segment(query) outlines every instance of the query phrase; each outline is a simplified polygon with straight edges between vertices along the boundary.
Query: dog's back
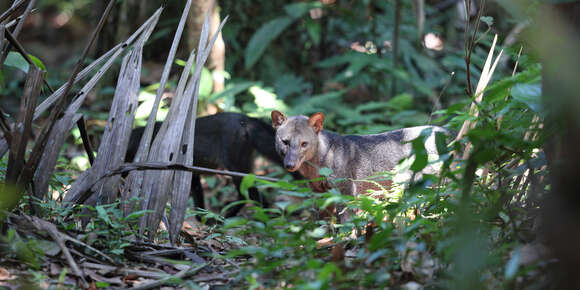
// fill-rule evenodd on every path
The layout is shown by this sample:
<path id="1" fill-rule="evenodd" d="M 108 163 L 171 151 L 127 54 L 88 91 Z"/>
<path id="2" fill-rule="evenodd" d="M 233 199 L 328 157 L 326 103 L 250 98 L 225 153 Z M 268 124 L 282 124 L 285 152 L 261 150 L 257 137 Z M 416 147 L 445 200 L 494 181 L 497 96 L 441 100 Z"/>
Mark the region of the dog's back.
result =
<path id="1" fill-rule="evenodd" d="M 324 131 L 320 133 L 330 140 L 334 156 L 341 156 L 331 161 L 329 161 L 337 177 L 344 177 L 358 179 L 364 178 L 380 172 L 387 171 L 394 169 L 401 160 L 408 157 L 411 153 L 412 149 L 411 141 L 419 137 L 424 130 L 430 130 L 431 133 L 424 144 L 428 154 L 437 154 L 437 150 L 435 142 L 435 135 L 437 132 L 448 134 L 447 130 L 441 127 L 433 126 L 418 126 L 395 130 L 383 133 L 370 135 L 355 135 L 341 136 Z"/>
<path id="2" fill-rule="evenodd" d="M 293 116 L 288 118 L 278 111 L 272 111 L 272 117 L 273 127 L 276 128 L 276 149 L 283 158 L 284 166 L 290 171 L 299 171 L 305 177 L 309 179 L 318 177 L 318 168 L 327 167 L 332 169 L 331 179 L 346 178 L 339 186 L 343 194 L 355 194 L 364 192 L 366 185 L 362 189 L 357 185 L 359 181 L 379 173 L 393 170 L 402 159 L 409 157 L 413 145 L 409 142 L 420 136 L 424 130 L 431 131 L 424 145 L 428 154 L 436 154 L 437 152 L 434 135 L 438 132 L 448 134 L 446 129 L 434 126 L 424 126 L 405 128 L 379 134 L 355 136 L 356 135 L 343 136 L 322 130 L 324 118 L 323 113 L 316 113 L 309 117 L 303 116 Z M 315 191 L 327 191 L 331 185 L 326 182 L 312 182 L 311 185 Z M 426 168 L 424 172 L 432 171 L 431 168 Z"/>

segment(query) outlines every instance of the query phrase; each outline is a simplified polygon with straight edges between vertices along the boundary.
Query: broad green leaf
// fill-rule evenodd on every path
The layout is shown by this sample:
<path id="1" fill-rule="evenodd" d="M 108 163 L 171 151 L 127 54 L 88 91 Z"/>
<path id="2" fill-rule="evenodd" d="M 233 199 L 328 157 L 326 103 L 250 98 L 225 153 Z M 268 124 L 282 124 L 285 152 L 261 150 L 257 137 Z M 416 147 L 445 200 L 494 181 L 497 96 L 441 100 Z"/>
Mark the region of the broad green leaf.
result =
<path id="1" fill-rule="evenodd" d="M 318 46 L 320 42 L 321 38 L 321 27 L 320 23 L 313 20 L 310 20 L 306 22 L 306 29 L 315 46 Z"/>
<path id="2" fill-rule="evenodd" d="M 308 13 L 311 9 L 316 8 L 321 8 L 323 4 L 319 1 L 314 1 L 312 2 L 300 2 L 289 4 L 284 6 L 284 9 L 287 15 L 294 18 L 299 18 Z"/>
<path id="3" fill-rule="evenodd" d="M 318 279 L 320 280 L 324 280 L 331 279 L 335 276 L 339 278 L 343 277 L 342 276 L 342 272 L 339 267 L 335 264 L 331 262 L 332 263 L 327 263 L 321 270 L 318 275 Z"/>
<path id="4" fill-rule="evenodd" d="M 485 99 L 493 97 L 501 93 L 504 97 L 506 90 L 516 84 L 523 83 L 537 83 L 541 81 L 541 76 L 542 70 L 540 65 L 535 65 L 516 75 L 512 77 L 511 76 L 495 82 L 491 84 L 485 89 L 484 93 L 487 97 Z"/>
<path id="5" fill-rule="evenodd" d="M 294 20 L 293 18 L 286 16 L 274 19 L 267 23 L 257 30 L 251 38 L 248 45 L 246 49 L 245 58 L 245 65 L 246 69 L 249 69 L 255 64 L 271 42 L 283 32 Z"/>
<path id="6" fill-rule="evenodd" d="M 223 229 L 228 229 L 238 227 L 244 225 L 248 223 L 248 220 L 244 218 L 237 217 L 233 217 L 233 218 L 226 219 L 224 223 Z"/>
<path id="7" fill-rule="evenodd" d="M 271 110 L 275 109 L 279 110 L 286 111 L 287 105 L 282 101 L 277 98 L 276 94 L 273 93 L 268 89 L 263 88 L 259 86 L 253 86 L 248 90 L 254 97 L 254 102 L 256 106 L 255 115 L 257 116 L 265 114 L 262 113 L 267 113 L 265 115 L 269 116 L 271 111 Z"/>
<path id="8" fill-rule="evenodd" d="M 109 225 L 114 228 L 117 228 L 118 226 L 119 225 L 115 226 L 110 219 L 106 210 L 103 206 L 99 205 L 98 204 L 95 208 L 97 212 L 99 217 Z"/>
<path id="9" fill-rule="evenodd" d="M 209 97 L 213 89 L 213 78 L 211 73 L 208 69 L 204 67 L 202 70 L 200 82 L 199 93 L 199 95 L 198 95 L 200 99 L 205 99 Z"/>
<path id="10" fill-rule="evenodd" d="M 309 231 L 308 230 L 307 235 L 313 238 L 317 238 L 317 239 L 321 238 L 326 234 L 326 230 L 322 227 L 318 227 L 311 231 Z"/>
<path id="11" fill-rule="evenodd" d="M 415 158 L 410 168 L 413 172 L 419 172 L 425 168 L 428 162 L 428 154 L 426 148 L 425 150 L 424 137 L 420 136 L 419 137 L 413 140 L 412 143 L 413 153 L 415 154 Z"/>
<path id="12" fill-rule="evenodd" d="M 513 85 L 511 90 L 511 94 L 514 99 L 527 105 L 531 109 L 537 113 L 540 113 L 542 108 L 541 101 L 542 88 L 540 83 L 526 84 L 520 84 L 522 83 Z"/>
<path id="13" fill-rule="evenodd" d="M 248 190 L 248 189 L 254 185 L 256 178 L 257 177 L 253 174 L 249 174 L 244 177 L 240 185 L 240 191 L 243 196 L 247 199 L 249 199 Z"/>
<path id="14" fill-rule="evenodd" d="M 388 101 L 387 101 L 386 105 L 391 108 L 397 110 L 403 110 L 408 109 L 412 107 L 413 99 L 413 98 L 410 94 L 404 93 L 399 95 L 398 95 Z"/>
<path id="15" fill-rule="evenodd" d="M 251 87 L 256 85 L 260 85 L 259 83 L 255 82 L 242 82 L 240 83 L 234 84 L 227 87 L 221 92 L 218 93 L 211 96 L 209 100 L 211 102 L 213 102 L 223 98 L 232 98 L 236 96 L 238 94 L 242 92 L 246 91 Z"/>
<path id="16" fill-rule="evenodd" d="M 24 72 L 28 72 L 29 66 L 29 65 L 24 58 L 19 53 L 11 51 L 6 58 L 4 65 L 14 67 Z"/>
<path id="17" fill-rule="evenodd" d="M 211 72 L 205 67 L 202 68 L 201 77 L 199 91 L 199 98 L 202 99 L 209 97 L 213 89 L 213 78 Z M 187 62 L 181 59 L 177 59 L 173 62 L 179 66 L 180 66 L 184 67 L 187 63 Z M 195 62 L 194 64 L 191 68 L 191 72 L 193 75 L 195 68 Z"/>

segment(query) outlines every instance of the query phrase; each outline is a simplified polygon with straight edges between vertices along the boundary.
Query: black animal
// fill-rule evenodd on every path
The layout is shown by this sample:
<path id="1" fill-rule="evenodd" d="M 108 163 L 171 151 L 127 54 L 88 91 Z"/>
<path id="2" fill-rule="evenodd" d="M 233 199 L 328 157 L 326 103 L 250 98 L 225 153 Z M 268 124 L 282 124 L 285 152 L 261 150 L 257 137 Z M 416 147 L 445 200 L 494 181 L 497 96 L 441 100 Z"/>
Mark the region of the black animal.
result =
<path id="1" fill-rule="evenodd" d="M 260 120 L 237 113 L 226 112 L 199 118 L 196 121 L 194 151 L 194 165 L 213 169 L 224 168 L 228 170 L 246 173 L 252 172 L 255 155 L 256 151 L 277 165 L 282 165 L 282 160 L 275 149 L 274 136 L 274 129 L 268 124 Z M 132 131 L 125 161 L 132 163 L 145 128 L 139 127 Z M 191 193 L 193 196 L 196 207 L 205 208 L 203 189 L 201 184 L 199 175 L 193 174 Z M 269 207 L 269 201 L 253 187 L 249 189 L 249 197 L 253 200 L 258 202 L 264 207 Z M 229 208 L 224 216 L 229 217 L 236 215 L 244 204 L 239 204 Z M 238 200 L 245 199 L 239 190 L 242 178 L 238 177 L 232 177 L 238 193 Z M 162 123 L 158 122 L 154 128 L 154 135 L 159 129 Z M 294 177 L 300 177 L 296 173 Z"/>

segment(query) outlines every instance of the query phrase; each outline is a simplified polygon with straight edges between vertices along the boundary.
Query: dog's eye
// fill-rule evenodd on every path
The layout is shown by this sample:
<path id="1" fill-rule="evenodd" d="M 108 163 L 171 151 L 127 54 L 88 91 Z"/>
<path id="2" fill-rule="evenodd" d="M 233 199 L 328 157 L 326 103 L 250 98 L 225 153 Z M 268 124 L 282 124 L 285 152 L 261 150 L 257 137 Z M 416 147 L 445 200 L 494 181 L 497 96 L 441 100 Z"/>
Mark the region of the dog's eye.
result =
<path id="1" fill-rule="evenodd" d="M 308 146 L 308 142 L 302 142 L 301 146 L 303 147 L 307 147 Z"/>
<path id="2" fill-rule="evenodd" d="M 289 140 L 285 139 L 281 141 L 283 142 L 282 143 L 285 145 L 289 145 Z"/>

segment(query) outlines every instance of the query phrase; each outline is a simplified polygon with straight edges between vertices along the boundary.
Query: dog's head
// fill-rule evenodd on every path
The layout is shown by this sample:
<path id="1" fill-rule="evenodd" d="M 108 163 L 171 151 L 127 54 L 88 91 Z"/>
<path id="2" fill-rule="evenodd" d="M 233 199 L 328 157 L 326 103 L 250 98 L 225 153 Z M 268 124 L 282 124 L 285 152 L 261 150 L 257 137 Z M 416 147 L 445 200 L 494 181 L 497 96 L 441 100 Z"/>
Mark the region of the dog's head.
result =
<path id="1" fill-rule="evenodd" d="M 287 117 L 279 111 L 274 110 L 271 114 L 272 120 L 272 126 L 276 129 L 275 146 L 277 151 L 284 160 L 284 166 L 288 171 L 293 172 L 297 170 L 302 166 L 303 162 L 311 160 L 316 156 L 318 148 L 318 136 L 323 128 L 324 117 L 323 113 L 315 113 L 309 117 L 303 116 L 295 116 Z"/>

